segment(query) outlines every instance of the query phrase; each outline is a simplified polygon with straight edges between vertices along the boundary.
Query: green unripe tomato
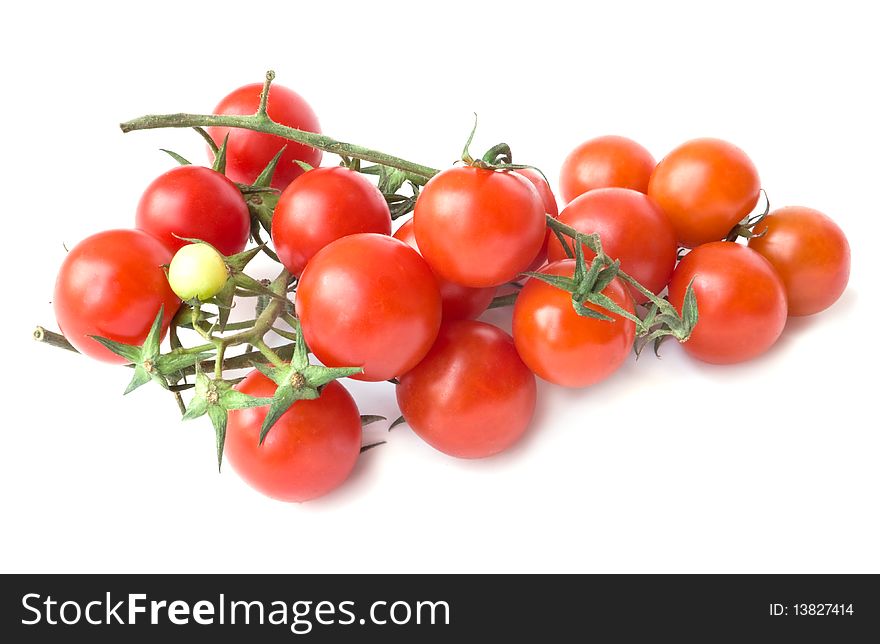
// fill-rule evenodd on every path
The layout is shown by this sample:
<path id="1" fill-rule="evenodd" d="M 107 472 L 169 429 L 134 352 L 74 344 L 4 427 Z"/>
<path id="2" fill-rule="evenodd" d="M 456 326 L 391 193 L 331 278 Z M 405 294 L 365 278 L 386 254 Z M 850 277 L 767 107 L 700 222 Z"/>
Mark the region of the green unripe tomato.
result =
<path id="1" fill-rule="evenodd" d="M 183 300 L 189 300 L 195 297 L 203 301 L 210 299 L 220 292 L 229 277 L 227 267 L 223 256 L 210 245 L 203 243 L 193 243 L 182 247 L 178 250 L 172 259 L 168 269 L 168 279 L 171 287 L 175 294 Z"/>

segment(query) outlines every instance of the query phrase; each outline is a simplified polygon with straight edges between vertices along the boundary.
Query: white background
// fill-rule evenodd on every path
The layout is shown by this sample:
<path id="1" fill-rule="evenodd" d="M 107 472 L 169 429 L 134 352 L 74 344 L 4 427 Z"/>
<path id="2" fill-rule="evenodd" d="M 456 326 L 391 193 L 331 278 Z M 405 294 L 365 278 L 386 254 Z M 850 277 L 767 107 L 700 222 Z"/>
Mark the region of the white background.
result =
<path id="1" fill-rule="evenodd" d="M 878 43 L 867 3 L 696 3 L 446 2 L 313 3 L 145 3 L 92 9 L 80 3 L 17 3 L 7 8 L 0 28 L 5 300 L 3 311 L 3 423 L 0 447 L 0 570 L 25 571 L 880 571 L 876 349 L 878 254 Z M 49 301 L 64 248 L 101 229 L 131 226 L 138 197 L 149 181 L 174 164 L 158 147 L 204 161 L 203 144 L 188 130 L 121 134 L 116 123 L 145 113 L 210 110 L 225 92 L 260 79 L 268 67 L 311 102 L 327 134 L 436 166 L 453 163 L 478 111 L 477 150 L 505 139 L 517 158 L 542 167 L 554 182 L 567 150 L 591 136 L 618 132 L 640 141 L 660 157 L 679 142 L 700 135 L 733 140 L 752 156 L 774 205 L 803 204 L 826 211 L 843 226 L 852 244 L 851 286 L 832 310 L 813 318 L 792 320 L 779 344 L 764 357 L 742 366 L 712 367 L 692 361 L 670 344 L 661 360 L 631 361 L 608 382 L 581 392 L 541 385 L 535 422 L 525 441 L 507 454 L 484 462 L 452 461 L 420 442 L 404 425 L 387 434 L 385 422 L 368 433 L 389 443 L 364 455 L 346 487 L 322 500 L 299 506 L 273 502 L 248 489 L 229 468 L 216 472 L 212 430 L 206 418 L 182 425 L 168 394 L 149 387 L 122 398 L 128 373 L 29 341 L 33 325 L 55 326 Z M 389 384 L 351 384 L 364 412 L 397 417 Z"/>

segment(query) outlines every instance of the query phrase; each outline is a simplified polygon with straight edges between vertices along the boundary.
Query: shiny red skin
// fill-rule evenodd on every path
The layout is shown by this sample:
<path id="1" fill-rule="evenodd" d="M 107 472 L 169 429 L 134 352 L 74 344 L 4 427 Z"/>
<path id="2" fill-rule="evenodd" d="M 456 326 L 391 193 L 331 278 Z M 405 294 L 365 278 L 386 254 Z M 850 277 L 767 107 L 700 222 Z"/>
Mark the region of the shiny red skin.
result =
<path id="1" fill-rule="evenodd" d="M 719 139 L 704 138 L 689 141 L 676 148 L 660 161 L 651 177 L 647 193 L 669 217 L 681 245 L 690 248 L 703 244 L 724 239 L 735 225 L 750 213 L 756 206 L 760 193 L 761 184 L 756 168 L 749 158 L 740 148 Z"/>
<path id="2" fill-rule="evenodd" d="M 163 337 L 181 302 L 171 289 L 162 266 L 171 262 L 171 252 L 157 239 L 140 230 L 120 229 L 100 232 L 85 239 L 72 248 L 63 261 L 56 280 L 53 302 L 57 322 L 68 341 L 83 354 L 110 363 L 121 364 L 128 362 L 89 337 L 95 335 L 118 342 L 138 346 L 143 344 L 160 309 L 164 305 L 162 329 Z"/>
<path id="3" fill-rule="evenodd" d="M 205 167 L 188 165 L 175 168 L 159 176 L 147 187 L 138 204 L 136 215 L 136 227 L 149 233 L 164 243 L 172 252 L 189 243 L 186 239 L 199 239 L 212 245 L 224 255 L 232 255 L 242 251 L 248 242 L 250 230 L 250 214 L 239 189 L 223 175 Z"/>
<path id="4" fill-rule="evenodd" d="M 226 175 L 234 181 L 251 185 L 278 151 L 286 146 L 273 175 L 272 187 L 282 190 L 305 171 L 295 161 L 299 160 L 318 168 L 322 159 L 322 151 L 273 135 L 238 128 L 210 127 L 208 132 L 219 148 L 228 133 Z M 269 117 L 279 124 L 293 128 L 317 133 L 321 132 L 317 117 L 307 102 L 299 94 L 288 88 L 273 82 L 270 89 L 267 110 Z M 222 99 L 215 108 L 214 113 L 228 115 L 252 115 L 258 110 L 262 86 L 261 82 L 240 87 Z"/>
<path id="5" fill-rule="evenodd" d="M 460 458 L 483 458 L 499 453 L 514 444 L 524 433 L 532 419 L 536 402 L 536 383 L 534 375 L 522 362 L 509 335 L 494 326 L 476 321 L 458 321 L 444 324 L 432 349 L 416 367 L 401 377 L 397 390 L 397 400 L 402 413 L 415 433 L 439 451 Z"/>
<path id="6" fill-rule="evenodd" d="M 771 264 L 757 252 L 745 246 L 731 242 L 714 242 L 699 246 L 684 257 L 676 268 L 669 286 L 669 300 L 680 313 L 687 285 L 692 281 L 699 312 L 699 319 L 689 340 L 682 345 L 687 353 L 702 361 L 715 364 L 729 364 L 745 361 L 763 354 L 776 342 L 784 327 L 787 315 L 785 290 L 781 279 Z"/>
<path id="7" fill-rule="evenodd" d="M 627 188 L 641 192 L 647 192 L 650 177 L 656 165 L 656 161 L 649 151 L 635 141 L 621 136 L 607 135 L 588 140 L 577 147 L 565 158 L 560 173 L 560 191 L 565 202 L 569 202 L 578 196 L 594 189 L 612 187 Z"/>
<path id="8" fill-rule="evenodd" d="M 590 191 L 576 198 L 564 208 L 559 217 L 560 221 L 584 233 L 599 233 L 604 250 L 609 257 L 620 260 L 622 269 L 653 293 L 658 294 L 665 288 L 675 267 L 678 248 L 673 228 L 668 218 L 650 198 L 641 192 L 623 188 L 603 188 Z M 567 258 L 565 251 L 555 234 L 548 244 L 548 260 L 552 262 Z M 647 298 L 631 288 L 636 303 L 645 303 Z M 584 246 L 585 258 L 590 259 L 596 255 Z"/>
<path id="9" fill-rule="evenodd" d="M 476 318 L 484 312 L 492 301 L 497 291 L 497 287 L 479 288 L 467 287 L 447 280 L 435 274 L 442 301 L 442 316 L 444 321 Z M 406 222 L 394 233 L 393 237 L 402 241 L 417 251 L 419 250 L 415 239 L 413 221 L 411 219 Z"/>
<path id="10" fill-rule="evenodd" d="M 847 286 L 850 272 L 851 254 L 846 236 L 837 224 L 827 216 L 814 209 L 802 207 L 785 207 L 772 212 L 754 227 L 755 236 L 749 240 L 748 245 L 770 261 L 783 280 L 788 300 L 788 315 L 793 316 L 810 315 L 824 310 L 837 301 Z"/>
<path id="11" fill-rule="evenodd" d="M 556 218 L 559 213 L 558 205 L 555 197 L 549 184 L 539 172 L 532 168 L 525 168 L 514 171 L 529 180 L 536 189 L 543 203 L 546 214 Z M 547 260 L 547 255 L 548 243 L 551 236 L 554 236 L 550 228 L 546 226 L 543 243 L 537 255 L 527 269 L 527 271 L 532 271 L 536 270 L 545 264 Z"/>
<path id="12" fill-rule="evenodd" d="M 318 399 L 297 401 L 276 421 L 260 446 L 259 437 L 262 424 L 268 412 L 268 406 L 236 410 L 229 412 L 224 455 L 242 479 L 259 492 L 275 499 L 288 502 L 303 502 L 323 496 L 341 485 L 353 470 L 360 452 L 362 431 L 359 412 L 354 400 L 343 386 L 334 380 L 323 387 Z M 241 392 L 257 397 L 271 397 L 276 389 L 276 384 L 259 372 L 253 370 L 236 388 Z"/>
<path id="13" fill-rule="evenodd" d="M 346 168 L 338 166 L 314 169 L 300 176 L 283 191 L 275 208 L 272 221 L 272 239 L 277 254 L 284 266 L 293 274 L 299 276 L 313 255 L 332 241 L 351 234 L 368 232 L 391 235 L 391 215 L 387 203 L 379 189 L 361 175 Z"/>
<path id="14" fill-rule="evenodd" d="M 415 205 L 414 218 L 415 234 L 421 252 L 434 271 L 443 278 L 467 286 L 480 288 L 500 285 L 512 280 L 529 267 L 541 248 L 546 230 L 544 206 L 536 189 L 529 180 L 515 173 L 489 170 L 468 166 L 458 166 L 440 172 L 425 185 Z"/>
<path id="15" fill-rule="evenodd" d="M 317 253 L 305 268 L 298 286 L 295 305 L 306 341 L 317 358 L 327 366 L 361 366 L 365 372 L 352 377 L 360 380 L 379 381 L 400 376 L 416 365 L 429 350 L 436 337 L 440 325 L 442 308 L 440 294 L 432 270 L 418 253 L 405 243 L 389 236 L 362 232 L 336 240 Z"/>
<path id="16" fill-rule="evenodd" d="M 584 387 L 602 381 L 619 368 L 630 354 L 635 338 L 635 326 L 634 322 L 588 303 L 588 307 L 611 316 L 614 321 L 604 321 L 578 315 L 572 308 L 571 294 L 531 277 L 525 284 L 514 305 L 512 330 L 516 347 L 525 364 L 538 376 L 552 383 L 568 387 Z M 628 288 L 620 279 L 615 279 L 603 290 L 604 294 L 630 313 L 634 313 L 634 303 Z M 545 274 L 573 277 L 575 260 L 566 259 L 549 264 L 540 271 Z"/>

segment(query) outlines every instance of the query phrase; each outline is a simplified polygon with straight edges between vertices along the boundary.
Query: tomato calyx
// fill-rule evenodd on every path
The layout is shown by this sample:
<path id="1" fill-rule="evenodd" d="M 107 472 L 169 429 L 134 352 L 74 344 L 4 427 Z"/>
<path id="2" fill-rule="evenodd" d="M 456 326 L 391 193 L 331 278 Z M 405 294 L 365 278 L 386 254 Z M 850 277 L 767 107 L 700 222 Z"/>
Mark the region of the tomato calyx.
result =
<path id="1" fill-rule="evenodd" d="M 251 396 L 235 389 L 231 383 L 221 379 L 209 378 L 199 367 L 196 362 L 196 372 L 194 394 L 182 420 L 191 420 L 207 414 L 211 421 L 215 431 L 218 470 L 222 467 L 222 463 L 228 420 L 228 412 L 232 410 L 264 406 L 271 403 L 272 399 Z"/>
<path id="2" fill-rule="evenodd" d="M 603 257 L 597 255 L 587 268 L 581 245 L 577 245 L 575 253 L 576 264 L 573 277 L 568 277 L 537 272 L 528 272 L 523 274 L 570 293 L 574 310 L 581 316 L 611 322 L 615 319 L 584 304 L 589 302 L 605 310 L 631 320 L 638 326 L 643 322 L 639 318 L 623 308 L 602 292 L 620 272 L 619 260 L 607 265 Z"/>
<path id="3" fill-rule="evenodd" d="M 764 209 L 760 213 L 748 215 L 735 225 L 723 240 L 733 242 L 741 237 L 747 240 L 762 236 L 767 232 L 755 233 L 753 228 L 766 218 L 770 211 L 770 203 L 769 198 L 765 190 L 761 188 L 759 193 L 763 196 L 765 203 Z"/>
<path id="4" fill-rule="evenodd" d="M 575 273 L 572 278 L 529 272 L 523 274 L 543 281 L 572 294 L 572 305 L 579 315 L 605 320 L 613 319 L 583 304 L 589 301 L 605 310 L 631 320 L 636 324 L 636 332 L 641 341 L 634 346 L 637 356 L 648 342 L 655 341 L 655 352 L 663 338 L 671 336 L 684 343 L 688 340 L 698 319 L 698 307 L 692 284 L 688 284 L 681 314 L 664 298 L 659 297 L 619 268 L 619 261 L 610 259 L 604 251 L 598 234 L 584 234 L 548 215 L 547 224 L 560 242 L 568 257 L 576 259 Z M 641 318 L 626 311 L 601 292 L 615 278 L 620 278 L 648 300 L 646 314 Z M 589 248 L 596 255 L 587 268 L 583 252 L 584 247 Z"/>
<path id="5" fill-rule="evenodd" d="M 256 362 L 252 366 L 278 385 L 274 395 L 270 400 L 270 408 L 261 427 L 259 441 L 262 444 L 271 428 L 286 411 L 298 400 L 313 400 L 320 396 L 322 387 L 334 380 L 344 377 L 355 375 L 363 372 L 362 367 L 337 367 L 333 368 L 310 364 L 308 356 L 309 351 L 301 331 L 300 325 L 294 320 L 295 347 L 291 363 L 268 365 L 264 363 Z"/>
<path id="6" fill-rule="evenodd" d="M 160 354 L 161 331 L 164 314 L 164 305 L 159 311 L 142 346 L 129 345 L 98 336 L 91 337 L 114 353 L 128 360 L 134 369 L 132 378 L 125 390 L 124 396 L 152 380 L 168 391 L 172 388 L 171 380 L 178 382 L 176 376 L 185 369 L 211 357 L 214 353 L 210 351 L 186 351 L 182 349 L 175 349 L 166 354 Z"/>

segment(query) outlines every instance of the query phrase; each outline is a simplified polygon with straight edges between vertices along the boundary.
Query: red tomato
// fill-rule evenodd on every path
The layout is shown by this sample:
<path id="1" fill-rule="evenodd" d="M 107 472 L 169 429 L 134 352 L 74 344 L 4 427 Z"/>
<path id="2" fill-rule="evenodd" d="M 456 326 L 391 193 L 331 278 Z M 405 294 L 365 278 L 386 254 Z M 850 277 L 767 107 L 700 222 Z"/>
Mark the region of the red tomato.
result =
<path id="1" fill-rule="evenodd" d="M 162 267 L 170 262 L 172 254 L 161 242 L 143 231 L 126 229 L 105 231 L 88 237 L 75 246 L 65 257 L 56 280 L 53 303 L 57 321 L 66 338 L 82 353 L 103 361 L 120 364 L 127 362 L 88 336 L 96 335 L 130 345 L 142 345 L 160 309 L 164 305 L 163 336 L 181 301 L 171 290 Z"/>
<path id="2" fill-rule="evenodd" d="M 682 345 L 687 353 L 705 362 L 720 364 L 741 362 L 761 355 L 773 345 L 783 330 L 787 314 L 786 297 L 782 281 L 770 263 L 754 250 L 732 242 L 715 242 L 700 246 L 685 256 L 675 271 L 669 285 L 669 301 L 681 312 L 686 288 L 692 279 L 699 312 L 699 319 L 689 340 Z"/>
<path id="3" fill-rule="evenodd" d="M 571 294 L 536 279 L 529 279 L 520 292 L 513 310 L 513 336 L 518 352 L 527 366 L 539 376 L 550 382 L 569 387 L 581 387 L 593 384 L 607 378 L 622 365 L 632 349 L 635 337 L 635 325 L 633 321 L 620 317 L 590 303 L 588 307 L 611 316 L 614 321 L 606 321 L 580 316 L 572 307 Z M 634 312 L 634 303 L 627 286 L 616 278 L 602 292 L 627 311 Z M 575 261 L 567 259 L 550 264 L 542 269 L 541 273 L 570 277 L 574 275 Z"/>
<path id="4" fill-rule="evenodd" d="M 378 381 L 400 376 L 416 365 L 429 350 L 437 335 L 441 318 L 441 300 L 436 281 L 429 267 L 419 254 L 403 242 L 388 236 L 370 233 L 360 233 L 336 240 L 317 253 L 304 270 L 296 294 L 296 309 L 306 341 L 318 359 L 327 366 L 362 366 L 365 373 L 353 377 L 361 380 Z"/>
<path id="5" fill-rule="evenodd" d="M 360 452 L 361 440 L 361 425 L 359 412 L 354 400 L 342 385 L 334 380 L 323 387 L 317 399 L 296 401 L 273 425 L 263 443 L 259 444 L 260 429 L 268 411 L 266 406 L 230 411 L 224 454 L 236 471 L 250 486 L 269 497 L 288 502 L 302 502 L 322 496 L 341 485 L 352 471 Z M 271 397 L 276 389 L 276 384 L 258 371 L 253 371 L 237 386 L 238 390 L 255 397 Z"/>
<path id="6" fill-rule="evenodd" d="M 651 178 L 647 193 L 671 219 L 679 243 L 690 248 L 726 237 L 733 227 L 753 210 L 758 200 L 761 186 L 756 168 L 742 150 L 727 142 L 718 139 L 704 138 L 689 141 L 670 152 L 657 166 Z"/>
<path id="7" fill-rule="evenodd" d="M 599 233 L 604 250 L 609 257 L 620 260 L 622 269 L 655 294 L 661 292 L 667 284 L 675 267 L 678 249 L 673 229 L 669 220 L 650 198 L 640 192 L 623 188 L 606 188 L 593 190 L 578 197 L 565 207 L 560 215 L 559 220 L 583 233 Z M 567 257 L 562 245 L 554 234 L 548 245 L 548 260 L 554 262 Z M 646 303 L 647 298 L 633 290 L 633 296 L 637 303 Z M 584 246 L 585 257 L 590 259 L 596 255 Z"/>
<path id="8" fill-rule="evenodd" d="M 161 175 L 150 184 L 143 194 L 137 207 L 136 226 L 162 241 L 170 250 L 175 251 L 190 242 L 180 238 L 200 239 L 212 245 L 224 255 L 233 255 L 243 250 L 247 243 L 250 231 L 250 217 L 248 209 L 238 188 L 224 176 L 208 168 L 188 165 L 175 168 Z"/>
<path id="9" fill-rule="evenodd" d="M 275 208 L 272 223 L 272 239 L 277 253 L 284 266 L 295 275 L 299 276 L 312 256 L 330 242 L 350 234 L 368 232 L 390 235 L 391 231 L 391 217 L 389 208 L 381 192 L 365 178 L 353 171 L 343 167 L 327 167 L 312 170 L 299 177 L 284 190 Z"/>
<path id="10" fill-rule="evenodd" d="M 492 301 L 496 291 L 496 287 L 482 288 L 473 288 L 464 286 L 435 275 L 442 300 L 442 316 L 444 321 L 476 318 L 484 312 Z M 419 250 L 415 239 L 413 221 L 409 220 L 402 225 L 394 234 L 394 238 L 401 240 L 417 251 Z"/>
<path id="11" fill-rule="evenodd" d="M 563 199 L 568 202 L 580 195 L 597 188 L 614 187 L 627 188 L 647 193 L 649 179 L 656 164 L 654 157 L 643 146 L 632 140 L 624 137 L 610 135 L 595 138 L 585 142 L 574 149 L 564 161 L 560 173 L 560 188 Z"/>
<path id="12" fill-rule="evenodd" d="M 549 184 L 539 172 L 532 168 L 525 168 L 514 171 L 529 180 L 536 189 L 544 205 L 545 214 L 555 218 L 559 215 L 558 205 Z M 554 235 L 549 227 L 545 227 L 544 241 L 537 255 L 527 269 L 527 271 L 534 271 L 541 267 L 547 260 L 547 251 L 549 238 Z"/>
<path id="13" fill-rule="evenodd" d="M 234 181 L 251 184 L 279 151 L 287 145 L 276 168 L 271 185 L 282 190 L 305 171 L 294 161 L 300 160 L 316 168 L 323 158 L 320 150 L 289 141 L 281 137 L 238 128 L 212 127 L 207 130 L 219 147 L 228 133 L 226 174 Z M 289 88 L 273 83 L 270 88 L 267 110 L 269 117 L 279 124 L 306 131 L 320 133 L 319 121 L 312 109 L 301 96 Z M 251 115 L 257 112 L 263 84 L 255 83 L 238 88 L 221 100 L 214 110 L 215 114 L 236 115 Z"/>
<path id="14" fill-rule="evenodd" d="M 446 279 L 466 286 L 481 287 L 497 286 L 513 279 L 527 268 L 539 252 L 546 230 L 544 207 L 537 191 L 527 179 L 513 172 L 495 171 L 468 166 L 457 166 L 439 173 L 425 185 L 415 205 L 414 218 L 415 233 L 421 253 L 437 274 Z"/>
<path id="15" fill-rule="evenodd" d="M 536 404 L 536 379 L 519 357 L 510 336 L 492 325 L 475 321 L 458 321 L 443 325 L 432 349 L 416 367 L 401 377 L 397 390 L 397 398 L 401 411 L 411 428 L 423 439 L 439 451 L 461 458 L 480 458 L 490 456 L 508 448 L 520 438 L 530 423 Z"/>
<path id="16" fill-rule="evenodd" d="M 788 314 L 796 316 L 812 314 L 826 309 L 837 300 L 846 288 L 850 271 L 850 248 L 844 232 L 828 217 L 819 211 L 802 207 L 787 207 L 772 212 L 754 228 L 754 232 L 762 235 L 750 239 L 748 245 L 769 260 L 779 274 L 785 286 L 788 302 Z"/>

